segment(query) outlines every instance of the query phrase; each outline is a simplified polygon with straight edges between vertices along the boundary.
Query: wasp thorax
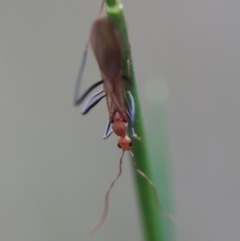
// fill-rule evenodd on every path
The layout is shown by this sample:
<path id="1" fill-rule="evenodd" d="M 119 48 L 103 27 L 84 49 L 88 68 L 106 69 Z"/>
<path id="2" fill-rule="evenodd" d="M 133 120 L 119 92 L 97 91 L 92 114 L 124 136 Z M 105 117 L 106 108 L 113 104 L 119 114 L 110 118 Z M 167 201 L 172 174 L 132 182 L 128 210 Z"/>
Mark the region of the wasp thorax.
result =
<path id="1" fill-rule="evenodd" d="M 112 128 L 114 133 L 119 136 L 123 137 L 125 136 L 127 132 L 128 122 L 121 117 L 118 113 L 116 113 L 113 118 L 112 123 Z"/>

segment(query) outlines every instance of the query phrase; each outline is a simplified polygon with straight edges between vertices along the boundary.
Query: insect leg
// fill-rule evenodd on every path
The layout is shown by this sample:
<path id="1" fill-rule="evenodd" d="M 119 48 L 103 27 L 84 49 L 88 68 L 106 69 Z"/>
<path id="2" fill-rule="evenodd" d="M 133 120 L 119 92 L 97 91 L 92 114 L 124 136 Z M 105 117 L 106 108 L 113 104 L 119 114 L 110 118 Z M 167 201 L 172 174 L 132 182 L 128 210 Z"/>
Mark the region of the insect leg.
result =
<path id="1" fill-rule="evenodd" d="M 134 138 L 140 140 L 140 139 L 135 132 L 133 125 L 130 119 L 130 114 L 128 110 L 127 113 L 127 114 L 130 121 L 129 122 L 129 123 L 131 130 L 133 139 Z"/>
<path id="2" fill-rule="evenodd" d="M 105 0 L 103 0 L 101 4 L 100 10 L 98 15 L 98 19 L 100 19 L 104 6 Z"/>
<path id="3" fill-rule="evenodd" d="M 80 86 L 82 78 L 84 68 L 86 63 L 87 55 L 87 44 L 83 54 L 82 60 L 76 82 L 74 94 L 74 104 L 77 105 L 78 105 L 79 94 Z"/>
<path id="4" fill-rule="evenodd" d="M 133 97 L 130 91 L 126 91 L 127 95 L 128 94 L 130 102 L 129 107 L 129 111 L 130 117 L 132 124 L 134 124 L 135 114 L 135 102 Z"/>
<path id="5" fill-rule="evenodd" d="M 104 92 L 103 89 L 97 92 L 85 102 L 84 106 L 82 110 L 82 114 L 84 115 L 88 113 L 92 108 L 106 96 L 104 93 L 104 95 L 100 97 L 91 104 L 90 103 L 99 95 Z"/>
<path id="6" fill-rule="evenodd" d="M 133 136 L 137 136 L 134 130 L 133 126 L 133 122 L 132 121 L 130 111 L 131 113 L 130 105 L 128 100 L 126 100 L 127 106 L 127 114 L 129 122 L 129 125 L 131 129 L 132 135 Z"/>
<path id="7" fill-rule="evenodd" d="M 88 48 L 89 45 L 91 40 L 91 35 L 90 35 L 88 40 L 86 44 L 82 59 L 82 60 L 76 82 L 74 94 L 74 105 L 79 105 L 91 90 L 103 82 L 97 82 L 96 84 L 89 88 L 89 91 L 87 91 L 80 97 L 79 98 L 80 92 L 80 86 L 82 79 L 83 73 L 85 66 L 87 58 Z M 100 18 L 104 7 L 104 3 L 105 1 L 103 0 L 101 4 L 100 10 L 98 15 L 98 19 Z"/>
<path id="8" fill-rule="evenodd" d="M 80 82 L 78 78 L 76 85 L 74 97 L 74 104 L 77 106 L 82 103 L 82 102 L 90 92 L 98 86 L 102 84 L 103 82 L 103 80 L 101 80 L 97 82 L 91 86 L 79 97 L 78 98 L 79 94 L 79 90 L 80 84 L 81 79 Z"/>
<path id="9" fill-rule="evenodd" d="M 135 102 L 133 97 L 130 91 L 126 91 L 126 93 L 127 93 L 129 97 L 130 102 L 129 104 L 127 100 L 128 111 L 130 126 L 132 133 L 132 137 L 138 139 L 139 139 L 136 133 L 135 132 L 134 127 L 135 111 Z"/>
<path id="10" fill-rule="evenodd" d="M 110 127 L 112 123 L 111 122 L 110 120 L 109 120 L 106 128 L 103 136 L 103 139 L 107 139 L 113 132 L 113 130 L 112 130 L 109 132 Z"/>

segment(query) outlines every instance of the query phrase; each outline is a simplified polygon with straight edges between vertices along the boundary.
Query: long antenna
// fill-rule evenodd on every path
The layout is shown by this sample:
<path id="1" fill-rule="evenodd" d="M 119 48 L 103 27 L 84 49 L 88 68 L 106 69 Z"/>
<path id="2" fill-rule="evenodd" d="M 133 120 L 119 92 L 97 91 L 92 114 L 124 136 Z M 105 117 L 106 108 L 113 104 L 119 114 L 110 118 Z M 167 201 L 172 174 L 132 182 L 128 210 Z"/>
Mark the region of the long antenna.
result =
<path id="1" fill-rule="evenodd" d="M 97 229 L 101 227 L 101 226 L 104 222 L 107 216 L 109 203 L 109 196 L 110 192 L 112 189 L 115 183 L 120 176 L 122 171 L 122 163 L 124 152 L 123 150 L 121 157 L 120 158 L 119 168 L 119 172 L 117 176 L 115 177 L 106 193 L 105 198 L 105 204 L 103 213 L 98 223 L 91 228 L 89 232 L 91 234 L 93 234 Z"/>

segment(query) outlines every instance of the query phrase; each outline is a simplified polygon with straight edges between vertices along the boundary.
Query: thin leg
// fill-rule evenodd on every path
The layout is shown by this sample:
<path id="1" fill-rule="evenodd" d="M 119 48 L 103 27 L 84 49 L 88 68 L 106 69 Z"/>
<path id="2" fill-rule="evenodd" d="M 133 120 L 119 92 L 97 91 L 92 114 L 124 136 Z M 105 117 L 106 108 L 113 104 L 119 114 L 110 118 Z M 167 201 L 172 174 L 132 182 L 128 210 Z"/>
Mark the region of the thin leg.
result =
<path id="1" fill-rule="evenodd" d="M 130 117 L 132 124 L 134 124 L 135 114 L 135 102 L 133 97 L 130 91 L 125 92 L 128 94 L 130 101 L 129 108 L 130 106 L 129 111 Z"/>
<path id="2" fill-rule="evenodd" d="M 100 10 L 98 15 L 98 19 L 100 19 L 104 6 L 105 0 L 103 0 L 101 4 Z"/>
<path id="3" fill-rule="evenodd" d="M 90 104 L 96 97 L 102 93 L 103 93 L 103 90 L 101 90 L 96 93 L 86 101 L 82 110 L 82 114 L 84 115 L 88 113 L 92 108 L 106 96 L 104 93 L 104 95 L 100 97 L 91 104 Z"/>
<path id="4" fill-rule="evenodd" d="M 135 111 L 135 102 L 133 97 L 130 91 L 125 92 L 128 94 L 130 100 L 130 104 L 127 100 L 128 112 L 127 112 L 128 114 L 130 127 L 132 132 L 132 137 L 136 139 L 140 139 L 139 138 L 135 132 L 134 127 Z"/>
<path id="5" fill-rule="evenodd" d="M 105 0 L 102 0 L 101 6 L 99 11 L 97 19 L 100 19 L 103 11 Z M 90 35 L 88 40 L 86 44 L 86 49 L 87 49 L 91 41 L 91 37 L 93 36 Z"/>
<path id="6" fill-rule="evenodd" d="M 82 59 L 82 60 L 79 71 L 75 87 L 74 96 L 74 105 L 76 105 L 76 106 L 80 104 L 88 94 L 89 92 L 100 84 L 104 82 L 102 81 L 98 82 L 92 86 L 80 97 L 80 86 L 82 79 L 83 73 L 85 66 L 87 58 L 88 48 L 89 45 L 91 40 L 91 35 L 90 35 L 88 40 L 86 44 Z M 98 19 L 100 18 L 104 7 L 104 3 L 105 1 L 103 0 L 101 4 L 100 10 L 98 16 L 97 20 Z"/>
<path id="7" fill-rule="evenodd" d="M 95 105 L 103 99 L 106 95 L 104 95 L 100 97 L 94 102 L 85 110 L 81 113 L 84 115 L 87 114 Z"/>
<path id="8" fill-rule="evenodd" d="M 82 102 L 93 89 L 95 89 L 95 88 L 103 83 L 103 80 L 101 80 L 97 82 L 88 88 L 82 95 L 83 96 L 78 97 L 79 93 L 80 81 L 77 80 L 76 89 L 75 87 L 74 103 L 76 106 L 80 105 Z"/>
<path id="9" fill-rule="evenodd" d="M 109 130 L 111 126 L 111 124 L 112 124 L 110 120 L 109 120 L 105 131 L 103 137 L 103 139 L 107 139 L 113 132 L 113 131 L 112 129 L 109 133 Z"/>
<path id="10" fill-rule="evenodd" d="M 82 60 L 79 71 L 75 87 L 74 96 L 74 104 L 77 105 L 78 105 L 77 102 L 78 102 L 80 86 L 82 78 L 84 68 L 86 63 L 87 55 L 87 45 L 84 51 L 84 53 L 82 59 Z"/>
<path id="11" fill-rule="evenodd" d="M 99 85 L 103 83 L 103 80 L 100 81 L 94 84 L 86 91 L 85 92 L 81 97 L 80 94 L 80 87 L 82 79 L 83 73 L 85 66 L 87 58 L 88 48 L 88 42 L 86 45 L 82 59 L 82 60 L 79 71 L 75 87 L 74 96 L 74 105 L 78 105 L 81 104 L 81 103 L 91 91 Z"/>
<path id="12" fill-rule="evenodd" d="M 136 133 L 135 134 L 135 130 L 131 121 L 129 111 L 127 111 L 127 113 L 129 120 L 129 125 L 132 133 L 132 137 L 138 140 L 140 140 L 140 139 Z"/>

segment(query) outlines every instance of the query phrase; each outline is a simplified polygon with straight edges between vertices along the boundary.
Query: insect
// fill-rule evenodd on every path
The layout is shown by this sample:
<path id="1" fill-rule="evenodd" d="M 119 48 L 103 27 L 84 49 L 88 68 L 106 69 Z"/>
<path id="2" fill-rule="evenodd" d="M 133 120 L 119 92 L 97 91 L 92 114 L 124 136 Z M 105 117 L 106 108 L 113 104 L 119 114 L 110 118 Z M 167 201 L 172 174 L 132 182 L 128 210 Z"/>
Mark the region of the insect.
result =
<path id="1" fill-rule="evenodd" d="M 106 96 L 107 105 L 109 113 L 109 119 L 103 138 L 106 139 L 114 132 L 119 137 L 118 142 L 118 147 L 122 149 L 122 154 L 120 158 L 119 168 L 119 172 L 112 182 L 106 194 L 104 211 L 100 220 L 90 231 L 91 234 L 102 225 L 106 218 L 108 210 L 109 198 L 110 191 L 121 174 L 122 170 L 122 160 L 125 151 L 129 151 L 132 157 L 133 162 L 137 172 L 150 184 L 153 189 L 155 198 L 159 211 L 168 218 L 171 219 L 170 215 L 162 209 L 158 200 L 155 187 L 149 178 L 142 172 L 138 168 L 133 154 L 131 151 L 132 141 L 127 135 L 128 125 L 133 137 L 139 139 L 134 130 L 135 103 L 130 91 L 125 91 L 123 84 L 123 79 L 129 81 L 127 77 L 122 75 L 123 49 L 122 37 L 118 29 L 111 19 L 107 17 L 100 18 L 101 13 L 98 18 L 94 23 L 91 30 L 90 37 L 86 45 L 76 84 L 74 96 L 74 104 L 77 106 L 81 104 L 92 90 L 103 84 L 103 89 L 99 90 L 88 99 L 85 103 L 82 110 L 82 115 L 86 114 Z M 90 86 L 79 98 L 79 90 L 87 57 L 88 44 L 91 44 L 92 49 L 98 63 L 102 78 L 103 79 Z"/>

